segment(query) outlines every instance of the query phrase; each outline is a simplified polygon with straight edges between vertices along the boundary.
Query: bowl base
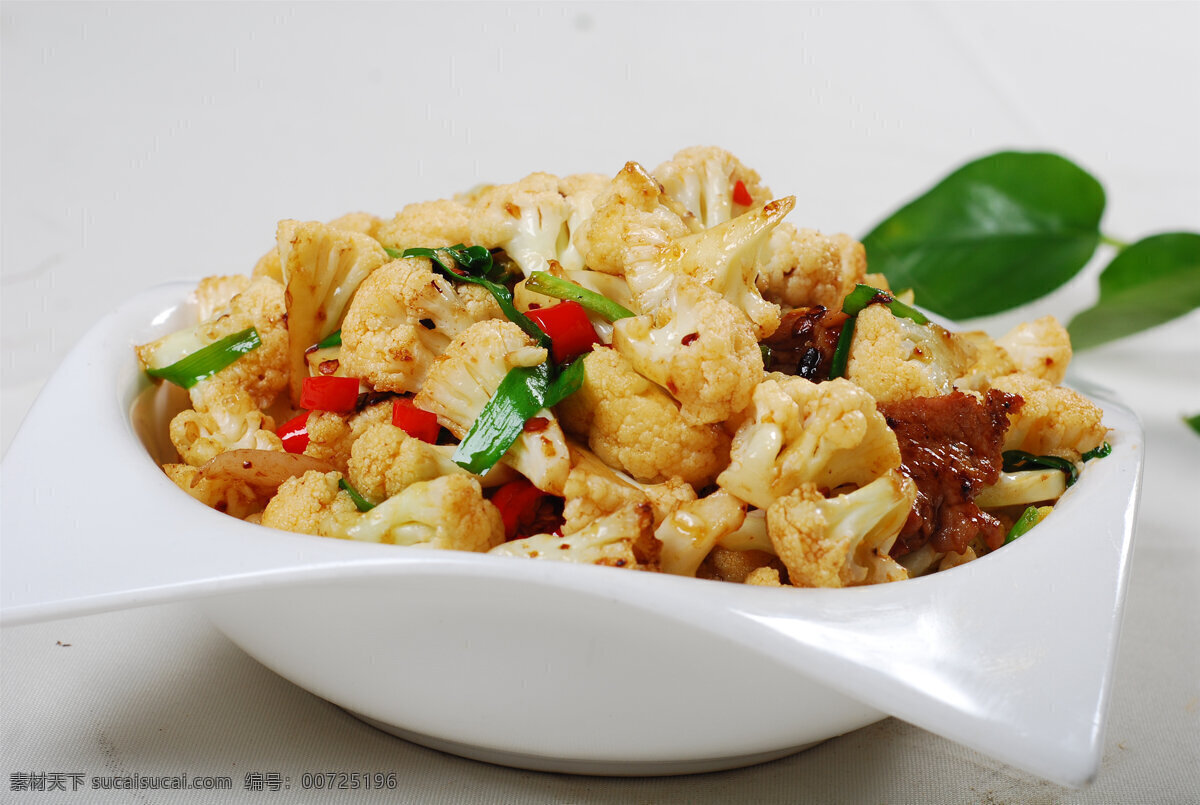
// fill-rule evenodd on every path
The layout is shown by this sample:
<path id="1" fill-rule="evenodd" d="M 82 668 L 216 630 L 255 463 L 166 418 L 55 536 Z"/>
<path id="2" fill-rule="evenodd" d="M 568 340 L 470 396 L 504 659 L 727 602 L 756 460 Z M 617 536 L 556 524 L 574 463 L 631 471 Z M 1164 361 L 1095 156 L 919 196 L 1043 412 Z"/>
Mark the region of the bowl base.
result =
<path id="1" fill-rule="evenodd" d="M 795 754 L 823 742 L 817 741 L 777 750 L 733 756 L 679 760 L 648 761 L 638 760 L 595 760 L 575 758 L 561 758 L 512 752 L 443 739 L 388 724 L 347 709 L 349 714 L 375 728 L 410 742 L 440 751 L 466 758 L 496 765 L 542 772 L 615 777 L 671 776 L 720 771 L 755 765 Z"/>

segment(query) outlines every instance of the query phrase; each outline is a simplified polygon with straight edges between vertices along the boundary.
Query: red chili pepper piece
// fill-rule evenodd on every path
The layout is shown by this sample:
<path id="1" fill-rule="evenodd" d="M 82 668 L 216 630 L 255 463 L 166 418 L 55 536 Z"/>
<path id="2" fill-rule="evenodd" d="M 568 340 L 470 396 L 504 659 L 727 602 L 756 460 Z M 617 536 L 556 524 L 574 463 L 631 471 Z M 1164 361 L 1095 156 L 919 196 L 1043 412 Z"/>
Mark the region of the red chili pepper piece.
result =
<path id="1" fill-rule="evenodd" d="M 528 311 L 526 315 L 538 325 L 552 340 L 552 354 L 555 361 L 561 363 L 590 350 L 592 345 L 600 342 L 593 325 L 587 317 L 585 309 L 578 302 L 564 301 L 550 307 L 537 309 Z"/>
<path id="2" fill-rule="evenodd" d="M 410 398 L 396 398 L 393 404 L 392 424 L 403 429 L 408 435 L 431 444 L 436 444 L 440 431 L 440 426 L 435 414 L 416 407 Z"/>
<path id="3" fill-rule="evenodd" d="M 506 541 L 516 538 L 521 527 L 530 524 L 537 514 L 540 503 L 545 494 L 526 479 L 520 478 L 505 484 L 498 488 L 491 498 L 491 502 L 499 509 L 504 524 Z"/>
<path id="4" fill-rule="evenodd" d="M 357 378 L 332 376 L 315 376 L 304 379 L 300 399 L 300 407 L 310 410 L 317 410 L 337 412 L 350 412 L 356 408 L 359 385 Z"/>
<path id="5" fill-rule="evenodd" d="M 743 181 L 738 180 L 735 185 L 732 196 L 732 200 L 736 203 L 743 206 L 752 206 L 754 202 Z"/>
<path id="6" fill-rule="evenodd" d="M 304 411 L 278 428 L 275 433 L 281 438 L 285 451 L 291 453 L 303 453 L 309 442 L 309 438 L 306 428 L 309 411 Z"/>

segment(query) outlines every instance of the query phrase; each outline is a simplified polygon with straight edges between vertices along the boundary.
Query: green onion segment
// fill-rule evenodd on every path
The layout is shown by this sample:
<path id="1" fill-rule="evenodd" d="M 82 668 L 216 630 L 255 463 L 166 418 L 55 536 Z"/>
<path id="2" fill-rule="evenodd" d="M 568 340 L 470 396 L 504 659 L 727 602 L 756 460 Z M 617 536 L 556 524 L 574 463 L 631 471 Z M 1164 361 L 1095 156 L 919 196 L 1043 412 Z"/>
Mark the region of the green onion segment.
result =
<path id="1" fill-rule="evenodd" d="M 166 380 L 187 389 L 234 363 L 243 355 L 261 346 L 261 340 L 255 328 L 251 327 L 222 338 L 196 351 L 165 367 L 145 370 L 148 375 Z"/>
<path id="2" fill-rule="evenodd" d="M 611 321 L 636 316 L 632 311 L 600 294 L 568 280 L 557 277 L 543 271 L 534 271 L 526 281 L 525 287 L 530 290 L 559 299 L 578 302 L 587 311 Z"/>
<path id="3" fill-rule="evenodd" d="M 342 345 L 342 337 L 341 330 L 339 329 L 327 336 L 315 345 L 315 349 L 324 349 Z"/>
<path id="4" fill-rule="evenodd" d="M 468 282 L 482 286 L 490 292 L 507 317 L 535 340 L 540 347 L 550 350 L 552 341 L 540 327 L 515 307 L 511 291 L 503 285 L 486 278 L 495 266 L 489 250 L 479 246 L 466 247 L 459 244 L 451 247 L 437 248 L 411 248 L 401 251 L 387 247 L 386 252 L 394 258 L 424 257 L 430 259 L 443 275 L 455 282 Z"/>
<path id="5" fill-rule="evenodd" d="M 551 407 L 579 389 L 583 381 L 583 360 L 577 359 L 567 366 L 555 377 L 551 376 L 550 361 L 531 367 L 515 367 L 508 372 L 493 395 L 477 417 L 471 428 L 454 453 L 452 460 L 473 474 L 483 474 L 498 462 L 520 435 L 527 421 L 542 409 Z"/>
<path id="6" fill-rule="evenodd" d="M 359 512 L 367 512 L 377 505 L 368 501 L 343 478 L 338 479 L 338 487 L 347 492 L 351 498 Z"/>
<path id="7" fill-rule="evenodd" d="M 1018 450 L 1011 450 L 1002 452 L 1003 466 L 1004 472 L 1013 472 L 1038 468 L 1053 469 L 1060 470 L 1067 474 L 1067 486 L 1071 486 L 1078 480 L 1079 470 L 1075 463 L 1059 457 L 1043 455 L 1037 456 L 1027 452 Z"/>
<path id="8" fill-rule="evenodd" d="M 1098 458 L 1104 458 L 1111 454 L 1112 450 L 1111 444 L 1106 441 L 1099 446 L 1087 452 L 1082 455 L 1082 461 L 1086 462 Z"/>
<path id="9" fill-rule="evenodd" d="M 1037 507 L 1029 505 L 1014 523 L 1005 538 L 1004 544 L 1008 544 L 1029 531 L 1040 522 L 1040 516 Z"/>

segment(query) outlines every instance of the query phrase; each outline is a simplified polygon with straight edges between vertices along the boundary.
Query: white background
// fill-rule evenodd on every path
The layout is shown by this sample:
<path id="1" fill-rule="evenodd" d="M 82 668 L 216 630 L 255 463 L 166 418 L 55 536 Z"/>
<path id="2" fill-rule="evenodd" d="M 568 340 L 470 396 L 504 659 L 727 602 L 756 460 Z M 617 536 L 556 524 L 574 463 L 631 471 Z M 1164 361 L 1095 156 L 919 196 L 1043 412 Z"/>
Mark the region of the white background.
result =
<path id="1" fill-rule="evenodd" d="M 513 181 L 532 171 L 614 173 L 630 158 L 652 167 L 686 145 L 721 144 L 761 172 L 777 195 L 796 194 L 795 224 L 858 235 L 963 161 L 1002 148 L 1054 150 L 1069 156 L 1100 178 L 1109 192 L 1104 232 L 1123 239 L 1200 226 L 1200 5 L 1195 3 L 481 4 L 3 3 L 0 163 L 2 338 L 0 424 L 6 449 L 41 386 L 71 345 L 108 309 L 147 286 L 172 279 L 248 271 L 272 243 L 277 219 L 328 219 L 356 209 L 387 216 L 409 202 L 446 196 L 481 182 Z M 892 719 L 784 760 L 735 772 L 658 780 L 605 780 L 511 771 L 446 756 L 380 734 L 256 665 L 186 607 L 164 607 L 5 630 L 0 636 L 0 801 L 84 801 L 79 794 L 12 794 L 7 775 L 16 771 L 232 774 L 238 783 L 245 771 L 395 769 L 403 779 L 399 801 L 428 802 L 980 802 L 1200 802 L 1200 560 L 1194 512 L 1200 441 L 1180 424 L 1180 414 L 1200 412 L 1200 317 L 1187 319 L 1076 357 L 1076 373 L 1118 389 L 1148 428 L 1146 485 L 1103 767 L 1096 783 L 1081 792 L 1055 787 Z M 1084 276 L 1020 314 L 1069 316 L 1091 303 L 1102 256 Z M 65 481 L 79 484 L 104 461 L 82 445 L 60 445 Z M 145 796 L 145 802 L 202 802 L 205 794 Z M 294 792 L 247 794 L 247 801 L 300 801 Z"/>

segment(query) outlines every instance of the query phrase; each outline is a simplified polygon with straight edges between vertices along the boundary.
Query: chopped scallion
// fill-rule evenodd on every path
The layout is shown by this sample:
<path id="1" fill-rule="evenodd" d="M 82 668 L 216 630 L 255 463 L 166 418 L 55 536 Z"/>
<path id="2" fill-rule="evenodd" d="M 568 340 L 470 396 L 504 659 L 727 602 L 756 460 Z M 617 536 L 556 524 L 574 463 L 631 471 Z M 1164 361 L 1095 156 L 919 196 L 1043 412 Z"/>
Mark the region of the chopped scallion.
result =
<path id="1" fill-rule="evenodd" d="M 897 300 L 890 292 L 859 283 L 852 292 L 845 297 L 843 304 L 843 312 L 854 317 L 869 305 L 876 302 L 884 304 L 895 316 L 909 319 L 918 324 L 924 325 L 930 321 L 919 311 Z"/>
<path id="2" fill-rule="evenodd" d="M 1038 468 L 1054 469 L 1059 470 L 1067 474 L 1067 486 L 1071 486 L 1078 480 L 1079 470 L 1075 463 L 1059 457 L 1044 455 L 1038 456 L 1021 450 L 1011 450 L 1002 452 L 1003 468 L 1006 473 Z"/>
<path id="3" fill-rule="evenodd" d="M 1099 446 L 1087 452 L 1082 455 L 1082 461 L 1086 462 L 1098 458 L 1104 458 L 1111 454 L 1112 450 L 1111 444 L 1104 442 Z"/>
<path id="4" fill-rule="evenodd" d="M 343 478 L 338 480 L 338 487 L 347 492 L 357 508 L 361 512 L 366 512 L 374 508 L 376 504 L 369 502 Z"/>
<path id="5" fill-rule="evenodd" d="M 255 328 L 251 327 L 222 338 L 196 351 L 165 367 L 146 369 L 148 375 L 166 380 L 187 389 L 234 363 L 240 357 L 261 345 L 261 340 Z"/>
<path id="6" fill-rule="evenodd" d="M 342 336 L 340 328 L 323 339 L 315 345 L 315 349 L 324 349 L 342 345 Z"/>
<path id="7" fill-rule="evenodd" d="M 578 302 L 585 310 L 611 321 L 636 316 L 633 312 L 602 295 L 571 281 L 557 277 L 543 271 L 534 271 L 526 281 L 525 287 L 529 290 L 559 299 Z"/>
<path id="8" fill-rule="evenodd" d="M 1037 507 L 1033 506 L 1028 506 L 1021 515 L 1015 522 L 1005 537 L 1004 544 L 1008 544 L 1029 531 L 1040 522 L 1041 517 Z"/>

